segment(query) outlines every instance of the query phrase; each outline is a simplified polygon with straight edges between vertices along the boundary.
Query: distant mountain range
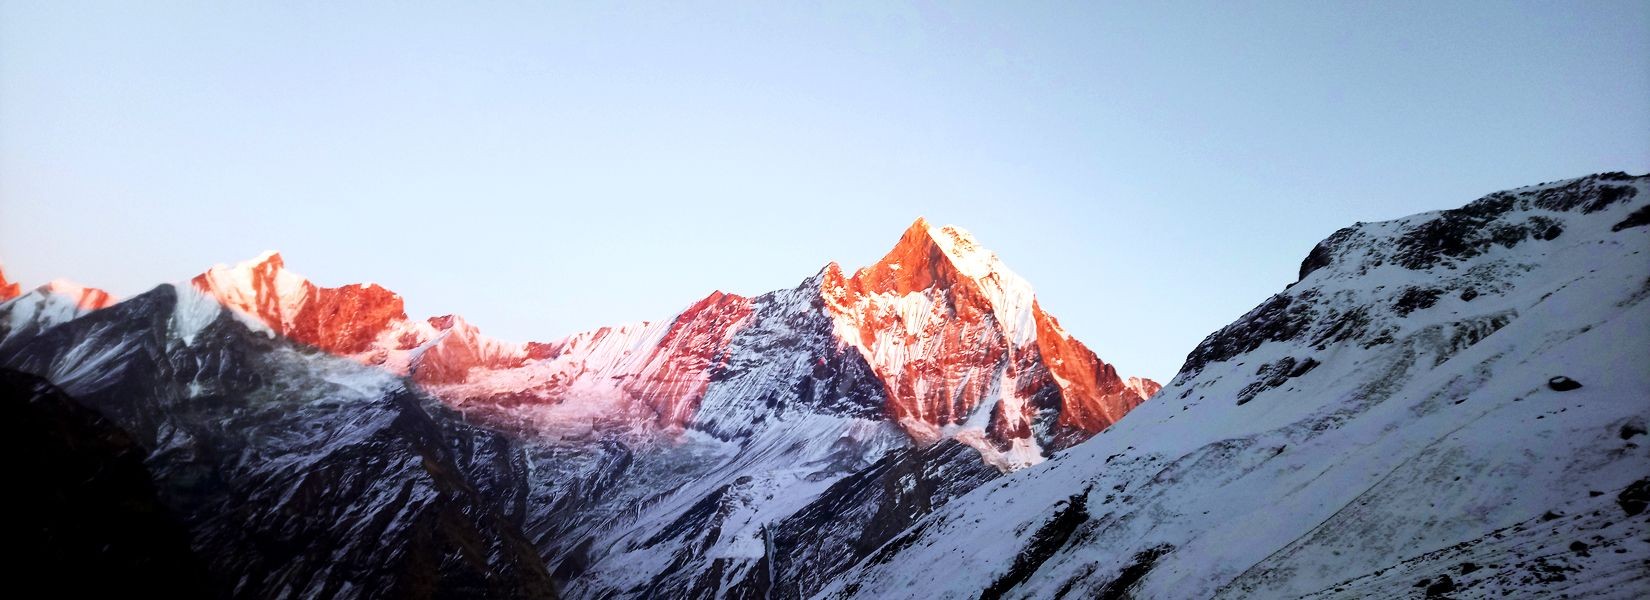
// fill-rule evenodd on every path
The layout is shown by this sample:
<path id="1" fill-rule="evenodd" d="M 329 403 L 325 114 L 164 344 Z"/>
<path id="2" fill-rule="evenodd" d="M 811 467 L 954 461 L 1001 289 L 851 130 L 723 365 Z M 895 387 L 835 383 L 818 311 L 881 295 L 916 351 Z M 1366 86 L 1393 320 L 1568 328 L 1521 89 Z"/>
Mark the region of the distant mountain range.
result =
<path id="1" fill-rule="evenodd" d="M 1604 174 L 1492 194 L 1461 208 L 1342 229 L 1309 252 L 1297 281 L 1199 344 L 1169 386 L 1119 374 L 1039 307 L 1030 286 L 964 230 L 916 221 L 881 261 L 849 274 L 833 262 L 795 287 L 749 298 L 715 291 L 669 319 L 607 327 L 548 342 L 501 342 L 454 315 L 410 319 L 398 295 L 374 284 L 319 287 L 270 253 L 119 301 L 98 290 L 60 281 L 26 292 L 0 275 L 0 378 L 17 453 L 38 457 L 18 484 L 31 516 L 7 534 L 37 548 L 21 572 L 63 579 L 64 593 L 159 593 L 221 597 L 925 598 L 1494 596 L 1545 591 L 1579 597 L 1640 597 L 1650 585 L 1650 450 L 1642 446 L 1650 413 L 1650 226 L 1650 177 Z M 82 567 L 116 577 L 75 577 Z"/>

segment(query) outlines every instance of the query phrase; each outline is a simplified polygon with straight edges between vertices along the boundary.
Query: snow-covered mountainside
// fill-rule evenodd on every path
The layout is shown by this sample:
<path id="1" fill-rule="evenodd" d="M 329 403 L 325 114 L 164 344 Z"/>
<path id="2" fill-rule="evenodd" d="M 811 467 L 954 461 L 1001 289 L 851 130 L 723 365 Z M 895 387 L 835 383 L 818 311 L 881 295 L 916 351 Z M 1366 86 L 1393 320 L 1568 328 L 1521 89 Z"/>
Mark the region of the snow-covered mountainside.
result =
<path id="1" fill-rule="evenodd" d="M 278 253 L 270 252 L 234 266 L 218 265 L 190 280 L 192 285 L 225 306 L 287 338 L 338 355 L 351 357 L 363 363 L 379 366 L 399 375 L 411 374 L 420 382 L 438 383 L 460 378 L 471 368 L 502 368 L 519 366 L 526 357 L 526 348 L 488 338 L 457 316 L 447 315 L 420 321 L 408 320 L 400 296 L 375 284 L 356 284 L 333 288 L 322 287 L 285 268 L 285 262 Z"/>
<path id="2" fill-rule="evenodd" d="M 12 426 L 60 468 L 30 469 L 23 500 L 41 509 L 40 527 L 13 534 L 123 570 L 144 564 L 204 581 L 199 592 L 216 597 L 926 598 L 1498 596 L 1505 592 L 1639 598 L 1650 584 L 1650 450 L 1643 446 L 1650 417 L 1650 260 L 1650 178 L 1607 174 L 1493 194 L 1461 208 L 1345 228 L 1310 251 L 1295 282 L 1195 348 L 1170 386 L 1120 375 L 1040 309 L 1027 284 L 962 230 L 915 222 L 883 260 L 850 274 L 832 263 L 795 287 L 750 297 L 714 292 L 668 320 L 600 328 L 553 342 L 504 343 L 453 316 L 410 320 L 399 296 L 373 284 L 322 288 L 291 272 L 274 253 L 116 302 L 97 291 L 59 282 L 25 294 L 0 278 L 0 384 Z M 111 524 L 106 552 L 88 551 L 91 524 Z"/>
<path id="3" fill-rule="evenodd" d="M 0 305 L 0 350 L 29 339 L 49 328 L 113 304 L 116 300 L 105 291 L 87 287 L 64 280 L 55 280 L 24 294 L 12 294 L 11 300 Z M 18 284 L 11 284 L 10 288 L 17 288 Z M 4 285 L 0 285 L 0 291 L 4 291 Z"/>
<path id="4" fill-rule="evenodd" d="M 133 468 L 118 452 L 136 446 L 156 490 L 109 489 L 138 501 L 156 497 L 169 516 L 141 515 L 163 523 L 175 520 L 188 532 L 189 544 L 209 577 L 200 583 L 211 596 L 246 598 L 301 597 L 551 597 L 554 588 L 542 561 L 521 533 L 526 487 L 524 452 L 507 435 L 466 425 L 459 416 L 420 395 L 390 373 L 300 346 L 233 312 L 190 287 L 164 285 L 129 300 L 75 317 L 14 342 L 15 330 L 0 354 L 0 366 L 44 378 L 56 387 L 12 386 L 29 394 L 7 396 L 8 410 L 63 422 L 62 411 L 39 403 L 70 401 L 96 413 L 94 425 L 70 414 L 69 427 L 94 426 L 101 436 L 124 441 L 103 452 L 94 443 L 57 439 L 58 446 L 29 451 L 30 456 L 79 455 L 79 460 Z M 47 485 L 16 490 L 33 502 L 76 496 L 77 489 Z M 9 317 L 33 306 L 26 295 L 0 306 Z M 62 531 L 30 532 L 57 540 Z"/>
<path id="5" fill-rule="evenodd" d="M 407 496 L 406 485 L 470 485 L 480 498 L 455 492 L 457 503 L 491 502 L 504 519 L 466 507 L 453 543 L 488 539 L 492 564 L 535 588 L 537 573 L 519 566 L 512 539 L 527 539 L 564 594 L 575 597 L 807 595 L 911 523 L 960 493 L 1101 431 L 1158 389 L 1149 379 L 1122 378 L 1037 306 L 1029 285 L 961 230 L 917 221 L 880 263 L 848 277 L 833 263 L 796 287 L 749 298 L 716 291 L 669 320 L 597 329 L 556 342 L 513 344 L 487 337 L 456 316 L 409 320 L 400 297 L 374 284 L 321 287 L 287 269 L 280 254 L 268 253 L 235 266 L 219 265 L 178 286 L 166 286 L 103 311 L 58 287 L 0 304 L 0 323 L 25 323 L 0 333 L 0 364 L 45 377 L 143 443 L 162 489 L 203 476 L 232 483 L 205 491 L 220 508 L 245 501 L 242 517 L 289 509 L 289 501 L 263 487 L 287 481 L 327 488 L 346 476 L 352 496 L 319 498 L 317 511 L 343 511 L 378 524 L 385 514 L 428 509 L 425 496 Z M 327 570 L 243 540 L 245 524 L 199 513 L 201 499 L 180 503 L 199 547 L 216 553 L 208 567 L 258 596 L 279 588 L 354 594 L 363 572 Z M 422 432 L 426 441 L 471 446 L 438 472 L 458 480 L 423 482 L 402 466 L 336 467 L 334 456 L 361 454 L 353 437 L 330 438 L 385 413 L 434 422 L 441 433 Z M 375 549 L 350 544 L 343 551 L 365 567 L 398 568 Z M 426 534 L 396 524 L 373 530 L 391 540 Z M 170 461 L 197 455 L 222 457 L 184 468 Z M 422 404 L 422 393 L 441 399 L 446 407 Z M 291 569 L 267 571 L 284 559 Z"/>
<path id="6" fill-rule="evenodd" d="M 849 278 L 833 263 L 795 288 L 748 298 L 716 292 L 670 320 L 604 329 L 548 345 L 514 369 L 473 369 L 459 382 L 426 387 L 478 421 L 533 434 L 536 506 L 545 510 L 531 531 L 569 597 L 802 596 L 947 499 L 1007 470 L 1041 462 L 1046 452 L 1088 438 L 1143 401 L 1158 386 L 1148 380 L 1126 381 L 1038 308 L 1028 285 L 961 230 L 917 221 L 884 259 Z M 965 479 L 869 497 L 862 514 L 798 534 L 799 516 L 840 501 L 843 480 L 906 486 L 886 478 L 897 461 L 899 473 L 971 473 Z M 922 451 L 943 440 L 957 440 L 946 453 Z M 851 548 L 837 547 L 832 538 L 857 540 Z"/>
<path id="7" fill-rule="evenodd" d="M 1314 248 L 1302 264 L 1299 280 L 1201 343 L 1162 393 L 1101 434 L 1038 465 L 1003 477 L 965 494 L 918 521 L 823 588 L 820 597 L 912 598 L 1495 597 L 1549 593 L 1557 597 L 1642 598 L 1650 586 L 1650 448 L 1646 446 L 1650 393 L 1650 177 L 1605 174 L 1492 194 L 1464 207 L 1342 229 Z"/>
<path id="8" fill-rule="evenodd" d="M 783 318 L 827 318 L 831 326 L 826 340 L 795 360 L 813 362 L 807 370 L 834 369 L 849 352 L 868 366 L 882 389 L 878 408 L 919 444 L 953 437 L 979 450 L 987 462 L 1007 470 L 1040 462 L 1048 452 L 1081 441 L 1110 425 L 1160 387 L 1148 379 L 1122 377 L 1038 307 L 1029 284 L 958 227 L 935 227 L 919 218 L 881 261 L 847 278 L 834 262 L 798 290 L 785 291 L 787 302 L 763 301 L 716 291 L 669 320 L 597 329 L 551 343 L 511 344 L 486 336 L 454 315 L 409 321 L 400 296 L 374 284 L 324 288 L 289 270 L 279 254 L 271 252 L 235 266 L 219 265 L 192 279 L 192 285 L 245 316 L 292 340 L 408 376 L 454 405 L 535 434 L 589 436 L 592 429 L 640 432 L 720 431 L 723 424 L 749 421 L 750 412 L 700 411 L 706 398 L 782 396 L 802 382 L 788 372 L 785 380 L 720 379 L 737 362 L 767 361 L 774 347 L 743 356 L 737 342 L 762 335 L 788 340 L 800 332 L 764 329 L 756 324 Z M 837 399 L 824 390 L 811 396 L 828 403 L 866 402 L 865 390 Z"/>

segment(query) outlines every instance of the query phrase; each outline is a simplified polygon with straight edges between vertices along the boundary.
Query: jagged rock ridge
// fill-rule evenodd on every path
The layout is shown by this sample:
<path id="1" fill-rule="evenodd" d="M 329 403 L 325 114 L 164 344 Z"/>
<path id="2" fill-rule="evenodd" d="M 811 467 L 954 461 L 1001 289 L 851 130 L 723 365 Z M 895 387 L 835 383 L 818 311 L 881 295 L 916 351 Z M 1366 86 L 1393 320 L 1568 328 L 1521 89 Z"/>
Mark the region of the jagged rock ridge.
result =
<path id="1" fill-rule="evenodd" d="M 834 262 L 815 281 L 838 344 L 858 352 L 884 387 L 884 412 L 920 444 L 954 437 L 978 449 L 988 462 L 1006 470 L 1037 463 L 1051 450 L 1066 447 L 1104 429 L 1159 389 L 1151 380 L 1122 377 L 1038 307 L 1029 285 L 959 227 L 936 227 L 919 218 L 884 259 L 846 278 Z M 734 356 L 732 341 L 755 321 L 752 299 L 716 291 L 669 320 L 598 329 L 551 343 L 511 344 L 484 335 L 455 315 L 409 321 L 399 296 L 374 284 L 323 288 L 286 269 L 281 255 L 272 252 L 235 266 L 220 265 L 194 278 L 191 284 L 278 334 L 320 349 L 407 375 L 452 404 L 530 430 L 564 434 L 603 427 L 663 431 L 710 427 L 727 414 L 700 415 L 700 405 Z M 836 351 L 815 359 L 838 361 Z"/>

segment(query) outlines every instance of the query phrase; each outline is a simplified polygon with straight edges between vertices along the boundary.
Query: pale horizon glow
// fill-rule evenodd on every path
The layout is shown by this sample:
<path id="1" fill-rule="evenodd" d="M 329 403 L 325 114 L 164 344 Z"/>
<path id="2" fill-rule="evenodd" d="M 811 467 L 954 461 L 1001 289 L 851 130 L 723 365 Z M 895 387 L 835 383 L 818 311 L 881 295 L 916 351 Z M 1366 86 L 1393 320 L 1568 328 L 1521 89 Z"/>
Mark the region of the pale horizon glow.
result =
<path id="1" fill-rule="evenodd" d="M 1310 247 L 1342 226 L 1458 206 L 1494 191 L 1605 171 L 1650 169 L 1650 3 L 1180 4 L 1147 3 L 716 5 L 575 5 L 423 3 L 0 2 L 0 262 L 8 278 L 31 288 L 62 277 L 125 297 L 272 249 L 319 286 L 373 281 L 404 296 L 411 318 L 456 313 L 501 340 L 551 340 L 605 325 L 663 319 L 716 289 L 748 296 L 795 286 L 833 260 L 852 270 L 878 260 L 917 216 L 966 229 L 1035 287 L 1040 305 L 1121 373 L 1168 381 L 1197 342 L 1289 284 Z"/>

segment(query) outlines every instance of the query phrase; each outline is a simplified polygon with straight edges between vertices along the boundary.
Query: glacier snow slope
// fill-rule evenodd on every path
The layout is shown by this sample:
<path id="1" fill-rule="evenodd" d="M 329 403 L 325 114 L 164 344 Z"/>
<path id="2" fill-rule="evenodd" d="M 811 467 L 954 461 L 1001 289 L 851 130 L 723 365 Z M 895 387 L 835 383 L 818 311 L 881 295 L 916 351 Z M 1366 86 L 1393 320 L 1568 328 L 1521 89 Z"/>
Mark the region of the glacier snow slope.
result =
<path id="1" fill-rule="evenodd" d="M 1036 467 L 1019 471 L 966 494 L 924 518 L 825 588 L 818 597 L 933 598 L 1186 597 L 1399 597 L 1449 592 L 1453 597 L 1498 597 L 1503 591 L 1568 593 L 1571 597 L 1643 597 L 1650 584 L 1646 514 L 1628 515 L 1633 494 L 1643 495 L 1650 466 L 1644 426 L 1650 409 L 1650 304 L 1650 227 L 1644 227 L 1650 178 L 1608 174 L 1497 193 L 1459 209 L 1346 228 L 1318 246 L 1302 267 L 1303 278 L 1198 346 L 1172 384 L 1110 429 Z M 1584 387 L 1559 392 L 1548 385 L 1557 375 L 1572 378 Z"/>

